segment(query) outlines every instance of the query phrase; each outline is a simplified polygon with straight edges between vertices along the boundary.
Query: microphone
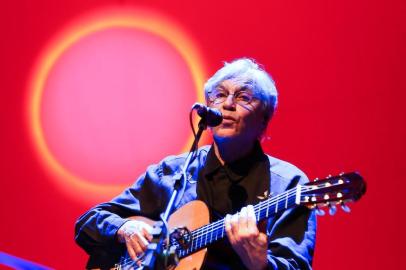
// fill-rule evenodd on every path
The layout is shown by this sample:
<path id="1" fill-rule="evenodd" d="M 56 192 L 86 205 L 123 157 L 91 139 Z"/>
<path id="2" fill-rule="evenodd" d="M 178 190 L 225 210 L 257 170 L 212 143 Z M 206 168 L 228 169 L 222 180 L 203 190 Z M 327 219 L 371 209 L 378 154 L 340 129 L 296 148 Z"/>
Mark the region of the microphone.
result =
<path id="1" fill-rule="evenodd" d="M 203 119 L 205 120 L 208 126 L 213 127 L 220 125 L 223 119 L 223 117 L 221 113 L 218 109 L 212 108 L 209 107 L 200 103 L 195 103 L 192 107 L 193 110 L 197 110 L 197 114 Z"/>

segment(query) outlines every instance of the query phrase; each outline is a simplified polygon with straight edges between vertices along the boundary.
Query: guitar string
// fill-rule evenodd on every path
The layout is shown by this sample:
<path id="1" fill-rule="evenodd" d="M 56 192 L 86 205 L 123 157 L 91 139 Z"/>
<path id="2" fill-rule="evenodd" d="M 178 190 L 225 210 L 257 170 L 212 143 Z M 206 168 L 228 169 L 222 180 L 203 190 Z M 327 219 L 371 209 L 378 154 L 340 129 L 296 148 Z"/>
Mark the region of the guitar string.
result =
<path id="1" fill-rule="evenodd" d="M 291 195 L 296 192 L 294 188 L 288 192 L 283 194 L 283 196 L 278 196 L 268 200 L 261 202 L 254 206 L 254 211 L 258 212 L 258 215 L 256 215 L 256 219 L 260 212 L 260 211 L 264 211 L 263 210 L 268 208 L 273 205 L 276 200 L 279 203 L 291 198 Z M 221 219 L 211 224 L 209 224 L 198 229 L 192 232 L 193 237 L 199 237 L 203 235 L 211 232 L 221 227 L 222 228 L 224 227 L 224 223 L 225 219 Z"/>
<path id="2" fill-rule="evenodd" d="M 296 196 L 292 196 L 297 190 L 295 188 L 285 193 L 280 194 L 281 196 L 274 197 L 274 198 L 263 201 L 254 206 L 254 210 L 257 214 L 256 215 L 256 220 L 258 221 L 262 219 L 268 215 L 268 211 L 271 206 L 277 207 L 280 203 L 285 203 L 285 207 L 284 210 L 288 209 L 288 202 L 290 206 L 292 199 L 296 200 Z M 215 232 L 215 236 L 217 237 L 220 231 L 221 234 L 224 227 L 224 219 L 217 222 L 201 227 L 206 229 L 202 230 L 196 230 L 191 233 L 197 238 L 203 235 Z M 306 197 L 312 195 L 307 192 L 310 191 L 314 191 L 318 188 L 307 186 L 303 186 L 301 190 L 301 196 L 300 194 L 301 199 L 304 195 L 303 193 L 306 193 Z M 265 214 L 262 211 L 267 210 Z M 222 230 L 218 231 L 219 227 Z M 276 199 L 276 204 L 274 203 Z M 201 240 L 200 238 L 196 240 Z"/>
<path id="3" fill-rule="evenodd" d="M 201 238 L 203 237 L 197 238 L 193 238 L 194 242 L 190 247 L 186 249 L 180 250 L 180 255 L 182 256 L 187 255 L 190 253 L 192 253 L 197 250 L 212 243 L 214 239 L 214 241 L 218 240 L 220 235 L 222 236 L 220 238 L 224 237 L 223 236 L 225 231 L 223 226 L 220 228 L 213 229 L 211 232 L 211 236 L 209 239 L 207 236 L 209 233 L 207 231 L 206 239 Z M 291 204 L 294 200 L 294 198 L 291 198 L 288 200 Z M 259 215 L 262 220 L 263 215 L 263 214 Z"/>
<path id="4" fill-rule="evenodd" d="M 286 201 L 286 199 L 285 198 L 292 195 L 292 193 L 296 193 L 297 189 L 297 187 L 293 188 L 286 192 L 282 193 L 277 196 L 259 203 L 254 206 L 254 211 L 256 207 L 260 209 L 257 210 L 261 211 L 269 207 L 269 205 L 274 203 L 276 199 L 279 205 L 279 201 Z M 198 233 L 207 233 L 209 230 L 222 225 L 223 224 L 225 219 L 222 219 L 207 225 L 201 227 L 192 232 L 198 236 L 201 235 Z M 303 193 L 307 193 L 309 191 L 314 191 L 318 188 L 315 189 L 314 186 L 301 186 L 301 196 L 303 196 L 302 192 Z"/>
<path id="5" fill-rule="evenodd" d="M 292 198 L 296 199 L 296 197 L 291 197 L 292 193 L 296 192 L 298 188 L 294 188 L 290 190 L 270 199 L 268 199 L 259 203 L 254 206 L 254 211 L 258 212 L 256 219 L 263 219 L 261 213 L 264 209 L 269 210 L 270 206 L 277 206 L 280 202 L 285 202 L 285 211 L 287 208 L 288 202 L 290 203 Z M 192 235 L 197 233 L 196 237 L 203 236 L 201 235 L 205 234 L 216 232 L 216 237 L 221 227 L 221 234 L 224 228 L 224 223 L 225 219 L 223 219 L 202 227 L 192 232 Z M 136 262 L 142 259 L 143 255 L 141 257 L 134 261 L 130 258 L 124 260 L 119 266 L 134 266 Z M 315 190 L 314 187 L 308 186 L 302 186 L 300 193 Z M 267 211 L 264 217 L 268 216 L 268 211 Z M 183 251 L 189 250 L 190 248 L 187 249 Z M 276 205 L 274 203 L 276 199 Z M 301 198 L 303 195 L 301 194 Z M 206 238 L 207 241 L 207 235 Z"/>
<path id="6" fill-rule="evenodd" d="M 254 210 L 259 212 L 258 213 L 257 218 L 262 219 L 263 218 L 261 214 L 261 213 L 264 209 L 268 209 L 270 204 L 272 204 L 277 198 L 277 204 L 285 202 L 285 206 L 289 201 L 289 206 L 292 201 L 292 199 L 296 199 L 297 198 L 291 196 L 294 191 L 297 191 L 294 189 L 291 190 L 285 193 L 279 194 L 282 196 L 274 197 L 274 198 L 263 201 L 254 206 Z M 130 258 L 122 264 L 120 265 L 123 266 L 133 265 L 137 262 L 141 259 L 134 261 Z M 193 246 L 191 251 L 190 248 L 189 248 L 185 250 L 181 250 L 180 252 L 180 256 L 189 255 L 187 254 L 193 251 Z M 208 233 L 209 230 L 211 230 L 211 233 L 215 231 L 217 235 L 219 227 L 215 228 L 211 227 L 212 228 L 208 227 L 206 232 L 203 233 Z M 309 187 L 307 187 L 301 191 L 305 192 L 311 190 L 315 190 Z M 216 222 L 218 226 L 219 225 L 222 224 L 224 219 L 219 221 L 221 222 Z M 196 249 L 199 248 L 196 245 Z M 265 214 L 266 218 L 267 214 Z M 223 229 L 223 225 L 222 228 L 220 229 Z"/>
<path id="7" fill-rule="evenodd" d="M 292 198 L 296 199 L 296 196 L 292 197 L 292 193 L 296 192 L 296 188 L 291 190 L 276 197 L 261 202 L 254 206 L 254 210 L 257 212 L 256 217 L 258 221 L 269 215 L 268 214 L 270 205 L 277 207 L 274 203 L 276 199 L 278 206 L 281 202 L 285 202 L 285 209 L 287 209 L 288 202 L 291 203 Z M 211 233 L 211 234 L 215 233 L 215 241 L 221 232 L 223 235 L 224 223 L 224 219 L 223 219 L 216 222 L 203 227 L 202 228 L 192 232 L 193 236 L 193 239 L 196 239 L 200 244 L 204 241 L 200 238 L 204 233 L 206 236 L 206 243 L 207 241 L 207 236 L 206 234 Z M 303 187 L 302 192 L 306 192 L 315 189 L 310 187 Z M 262 212 L 267 209 L 266 213 Z M 199 244 L 195 245 L 199 247 Z M 219 231 L 218 229 L 222 229 Z"/>
<path id="8" fill-rule="evenodd" d="M 260 212 L 265 209 L 270 208 L 276 200 L 277 204 L 278 204 L 287 200 L 289 202 L 293 198 L 297 198 L 290 196 L 295 193 L 297 188 L 294 188 L 277 196 L 261 202 L 254 206 L 254 211 L 258 211 L 258 216 L 260 216 Z M 193 238 L 194 239 L 207 234 L 210 233 L 216 232 L 216 234 L 223 231 L 224 227 L 224 223 L 225 219 L 222 219 L 202 227 L 192 232 Z M 139 258 L 135 261 L 129 258 L 123 261 L 119 266 L 128 266 L 133 265 L 141 259 Z M 303 186 L 301 192 L 306 192 L 311 190 L 314 188 Z M 190 248 L 187 249 L 182 251 L 188 251 Z M 217 230 L 221 228 L 221 231 Z M 196 247 L 196 249 L 200 247 Z"/>
<path id="9" fill-rule="evenodd" d="M 292 193 L 297 191 L 297 187 L 290 190 L 270 199 L 268 199 L 259 203 L 254 206 L 254 211 L 257 211 L 257 218 L 258 220 L 263 218 L 261 213 L 264 209 L 268 210 L 264 216 L 267 217 L 270 206 L 274 206 L 274 204 L 276 208 L 281 202 L 285 202 L 285 211 L 288 202 L 290 203 L 291 199 L 297 197 L 291 197 Z M 202 227 L 192 232 L 192 234 L 197 233 L 202 233 L 197 235 L 197 237 L 202 236 L 200 235 L 206 234 L 210 231 L 212 234 L 215 230 L 217 234 L 219 227 L 222 233 L 224 226 L 224 219 L 223 219 Z M 142 259 L 142 256 L 135 261 L 133 261 L 130 257 L 126 262 L 125 258 L 123 262 L 120 266 L 125 266 L 129 265 L 134 266 L 135 263 Z M 314 187 L 308 186 L 302 186 L 301 191 L 304 193 L 309 191 L 316 190 Z M 304 195 L 301 193 L 301 197 Z M 276 199 L 276 205 L 274 203 Z M 207 236 L 206 239 L 207 241 Z M 183 250 L 186 251 L 188 250 Z"/>
<path id="10" fill-rule="evenodd" d="M 224 219 L 217 221 L 210 225 L 215 225 L 213 226 L 207 226 L 199 228 L 197 231 L 192 232 L 192 239 L 196 239 L 198 243 L 197 242 L 196 247 L 190 247 L 179 251 L 181 256 L 193 251 L 195 248 L 198 249 L 203 242 L 203 240 L 199 242 L 199 237 L 203 235 L 207 235 L 210 233 L 216 232 L 216 236 L 219 235 L 219 228 L 223 229 Z M 257 207 L 259 209 L 256 211 L 261 211 L 267 207 L 268 206 L 265 205 L 270 204 L 276 200 L 276 198 L 274 198 L 258 203 L 254 208 L 254 211 Z M 295 191 L 295 189 L 293 189 L 281 195 L 279 199 L 281 203 L 285 200 L 285 196 L 289 201 L 292 196 L 291 196 Z M 206 237 L 206 241 L 204 242 L 207 242 L 207 237 Z"/>
<path id="11" fill-rule="evenodd" d="M 223 218 L 211 224 L 209 224 L 198 229 L 192 232 L 193 239 L 197 239 L 202 236 L 212 232 L 212 231 L 217 229 L 219 228 L 223 228 L 224 226 L 225 218 Z"/>
<path id="12" fill-rule="evenodd" d="M 220 228 L 223 230 L 224 226 L 223 227 L 224 219 L 223 219 L 216 222 L 218 226 L 215 228 L 210 228 L 208 227 L 206 232 L 200 232 L 202 233 L 197 236 L 198 237 L 205 234 L 209 234 L 210 229 L 210 233 L 217 232 L 218 232 Z M 260 211 L 265 209 L 267 204 L 270 205 L 272 200 L 272 202 L 276 200 L 276 197 L 272 198 L 274 199 L 269 199 L 265 201 L 259 203 L 255 206 L 254 207 L 254 212 L 258 207 L 257 211 Z M 286 200 L 285 197 L 289 200 L 287 201 L 293 201 L 290 199 L 296 198 L 291 196 L 295 190 L 294 189 L 281 195 L 278 201 L 278 203 L 282 203 Z M 130 258 L 128 258 L 121 262 L 120 266 L 125 267 L 130 266 L 134 266 L 136 262 L 140 260 L 140 259 L 134 261 Z M 196 245 L 196 248 L 189 249 L 191 248 L 189 247 L 188 249 L 180 250 L 180 256 L 182 256 L 186 255 L 191 252 L 193 252 L 194 249 L 198 249 L 203 242 L 204 241 L 200 241 L 200 245 Z"/>
<path id="13" fill-rule="evenodd" d="M 281 196 L 274 197 L 272 200 L 268 200 L 258 203 L 254 208 L 256 215 L 256 220 L 260 220 L 268 216 L 270 206 L 274 206 L 276 207 L 281 203 L 285 203 L 285 209 L 288 209 L 292 202 L 296 200 L 296 196 L 292 197 L 292 193 L 296 191 L 296 188 L 295 188 L 285 193 L 282 193 Z M 196 244 L 189 248 L 185 250 L 187 252 L 192 251 L 196 248 L 200 248 L 203 243 L 207 245 L 207 236 L 209 233 L 211 234 L 209 244 L 213 239 L 216 240 L 221 233 L 222 237 L 224 234 L 224 219 L 217 222 L 205 227 L 204 230 L 199 230 L 192 232 Z M 311 187 L 303 187 L 302 192 L 305 193 L 311 190 L 315 189 Z M 202 235 L 206 236 L 205 240 L 202 239 Z M 276 199 L 277 201 L 276 206 L 274 203 Z M 266 211 L 264 214 L 264 209 Z M 300 195 L 303 197 L 303 194 Z"/>
<path id="14" fill-rule="evenodd" d="M 296 187 L 287 192 L 283 193 L 276 197 L 261 202 L 254 206 L 254 211 L 257 212 L 256 217 L 257 221 L 258 220 L 262 219 L 268 215 L 266 213 L 264 217 L 263 210 L 269 209 L 270 205 L 273 206 L 276 199 L 278 204 L 281 202 L 285 202 L 285 210 L 288 202 L 290 206 L 292 198 L 296 199 L 296 196 L 292 197 L 291 195 L 296 192 Z M 199 248 L 203 241 L 200 236 L 206 235 L 206 239 L 205 243 L 207 243 L 207 234 L 214 234 L 214 240 L 217 240 L 217 238 L 220 234 L 224 234 L 224 219 L 218 221 L 208 225 L 202 227 L 192 232 L 193 239 L 197 242 L 196 248 Z M 304 187 L 302 191 L 306 192 L 313 189 L 309 187 Z M 194 246 L 192 246 L 192 251 L 194 248 Z M 213 236 L 209 239 L 212 240 Z M 191 249 L 189 247 L 187 250 Z"/>
<path id="15" fill-rule="evenodd" d="M 285 203 L 285 210 L 292 207 L 291 206 L 292 201 L 296 201 L 296 196 L 292 196 L 293 192 L 297 191 L 295 188 L 285 193 L 280 194 L 281 196 L 274 197 L 273 200 L 268 200 L 261 202 L 254 206 L 254 210 L 257 212 L 256 216 L 256 220 L 260 220 L 268 216 L 270 205 L 276 207 L 281 203 Z M 214 240 L 218 240 L 218 236 L 221 234 L 223 238 L 224 232 L 224 219 L 216 223 L 211 226 L 207 226 L 204 231 L 200 230 L 197 234 L 194 232 L 195 245 L 193 244 L 187 249 L 183 250 L 182 254 L 186 254 L 192 252 L 196 249 L 201 248 L 202 244 L 207 244 L 207 234 L 211 233 L 209 244 Z M 300 196 L 301 198 L 309 191 L 315 191 L 314 187 L 307 186 L 303 186 Z M 203 233 L 206 237 L 205 241 L 201 237 Z M 274 203 L 276 199 L 277 201 L 276 206 Z M 305 195 L 311 195 L 310 193 Z"/>
<path id="16" fill-rule="evenodd" d="M 296 196 L 291 196 L 298 191 L 294 188 L 290 190 L 277 196 L 259 203 L 254 206 L 254 211 L 257 211 L 256 219 L 260 220 L 268 216 L 268 211 L 264 214 L 262 210 L 269 210 L 270 206 L 277 206 L 273 203 L 276 201 L 276 204 L 285 203 L 285 210 L 291 207 L 286 207 L 293 201 L 292 199 L 296 200 Z M 210 224 L 208 224 L 212 226 L 204 226 L 193 232 L 192 233 L 193 235 L 197 232 L 201 233 L 196 235 L 198 236 L 196 237 L 203 236 L 201 235 L 215 232 L 216 236 L 218 236 L 220 227 L 222 233 L 224 226 L 224 219 L 223 219 Z M 180 250 L 180 256 L 189 255 L 187 254 L 194 251 L 192 250 L 200 248 L 197 244 L 195 248 L 192 245 L 192 249 L 189 248 L 185 250 Z M 142 258 L 134 261 L 130 258 L 126 262 L 124 259 L 124 263 L 120 265 L 122 266 L 133 265 Z M 307 192 L 315 189 L 311 187 L 307 186 L 302 186 L 301 192 Z M 301 198 L 303 195 L 301 193 Z M 206 239 L 207 241 L 207 234 Z"/>
<path id="17" fill-rule="evenodd" d="M 125 259 L 118 264 L 118 267 L 112 268 L 116 270 L 118 270 L 122 268 L 120 267 L 135 266 L 136 263 L 142 259 L 143 255 L 139 257 L 134 261 L 135 260 L 133 260 L 128 256 L 130 258 L 126 259 Z"/>
<path id="18" fill-rule="evenodd" d="M 294 188 L 285 193 L 280 194 L 280 196 L 273 197 L 257 204 L 254 208 L 259 205 L 262 204 L 267 203 L 265 204 L 270 204 L 277 199 L 281 200 L 280 199 L 297 191 Z M 201 227 L 193 231 L 193 233 L 198 233 L 203 230 L 206 231 L 207 231 L 207 227 L 208 227 L 211 225 L 215 226 L 224 223 L 225 218 L 222 219 L 207 225 Z"/>
<path id="19" fill-rule="evenodd" d="M 296 193 L 296 188 L 293 188 L 287 192 L 271 198 L 266 200 L 259 203 L 254 206 L 254 209 L 260 207 L 259 211 L 265 209 L 270 206 L 269 205 L 273 204 L 275 200 L 279 202 L 285 200 L 284 197 L 287 197 L 292 195 L 292 193 Z M 193 233 L 198 233 L 202 231 L 206 231 L 203 233 L 206 233 L 207 230 L 208 232 L 208 227 L 221 225 L 224 221 L 226 219 L 222 219 L 207 225 L 201 227 L 193 231 Z M 301 192 L 306 192 L 312 190 L 312 188 L 308 187 L 304 188 L 302 188 Z"/>
<path id="20" fill-rule="evenodd" d="M 188 254 L 189 253 L 193 252 L 194 249 L 198 249 L 203 242 L 202 240 L 199 245 L 198 243 L 195 248 L 193 246 L 191 250 L 190 247 L 187 249 L 180 250 L 180 256 L 184 256 Z M 121 262 L 120 266 L 123 267 L 131 266 L 135 266 L 135 265 L 138 260 L 134 261 L 130 258 L 127 259 Z M 212 230 L 211 232 L 217 231 L 215 230 L 220 228 L 219 227 L 213 230 L 213 228 L 209 228 Z M 286 195 L 281 197 L 289 197 L 289 193 L 286 193 Z M 283 202 L 285 201 L 281 199 L 278 203 Z M 294 197 L 290 197 L 288 200 L 292 199 Z M 223 227 L 223 225 L 221 229 L 225 228 Z M 209 233 L 207 232 L 206 232 L 207 234 Z M 207 244 L 206 242 L 205 244 Z"/>

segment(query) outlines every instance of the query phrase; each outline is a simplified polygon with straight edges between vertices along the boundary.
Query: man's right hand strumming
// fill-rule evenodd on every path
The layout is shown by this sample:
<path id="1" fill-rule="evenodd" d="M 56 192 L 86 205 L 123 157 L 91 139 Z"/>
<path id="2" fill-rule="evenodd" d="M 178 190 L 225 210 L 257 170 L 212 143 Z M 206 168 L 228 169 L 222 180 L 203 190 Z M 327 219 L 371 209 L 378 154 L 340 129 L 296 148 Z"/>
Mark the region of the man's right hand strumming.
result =
<path id="1" fill-rule="evenodd" d="M 152 228 L 150 225 L 142 221 L 134 220 L 129 220 L 123 224 L 117 232 L 118 241 L 121 243 L 125 243 L 130 257 L 135 261 L 141 254 L 145 252 L 149 243 L 152 239 L 152 234 L 151 236 Z"/>

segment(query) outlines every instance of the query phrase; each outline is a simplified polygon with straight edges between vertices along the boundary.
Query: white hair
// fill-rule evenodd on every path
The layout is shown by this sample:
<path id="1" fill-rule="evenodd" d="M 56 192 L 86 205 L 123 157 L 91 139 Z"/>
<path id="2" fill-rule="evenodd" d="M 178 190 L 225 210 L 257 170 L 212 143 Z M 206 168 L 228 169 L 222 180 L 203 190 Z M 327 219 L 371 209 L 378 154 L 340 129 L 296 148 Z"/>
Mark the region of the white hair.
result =
<path id="1" fill-rule="evenodd" d="M 265 115 L 268 121 L 270 120 L 277 106 L 277 97 L 278 95 L 275 83 L 271 76 L 252 59 L 246 58 L 241 58 L 235 60 L 230 63 L 225 62 L 223 67 L 216 72 L 205 84 L 204 87 L 206 102 L 208 101 L 208 95 L 218 87 L 224 80 L 230 80 L 242 86 L 247 87 L 251 90 L 258 99 L 260 99 L 264 107 Z"/>

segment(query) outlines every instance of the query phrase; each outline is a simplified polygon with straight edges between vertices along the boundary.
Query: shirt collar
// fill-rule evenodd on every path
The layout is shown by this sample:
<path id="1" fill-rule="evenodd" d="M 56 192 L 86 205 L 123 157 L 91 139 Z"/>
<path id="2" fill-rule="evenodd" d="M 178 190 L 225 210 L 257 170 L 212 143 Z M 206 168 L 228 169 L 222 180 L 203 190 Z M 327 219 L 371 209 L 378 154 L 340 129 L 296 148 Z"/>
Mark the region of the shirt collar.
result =
<path id="1" fill-rule="evenodd" d="M 242 177 L 247 175 L 254 164 L 262 160 L 265 156 L 265 155 L 259 142 L 260 141 L 256 141 L 254 147 L 253 151 L 246 156 L 242 158 L 231 163 L 228 163 L 223 166 L 215 154 L 214 146 L 211 147 L 207 156 L 205 168 L 205 175 L 209 175 L 212 174 L 222 167 L 224 168 L 229 176 L 236 180 Z"/>

